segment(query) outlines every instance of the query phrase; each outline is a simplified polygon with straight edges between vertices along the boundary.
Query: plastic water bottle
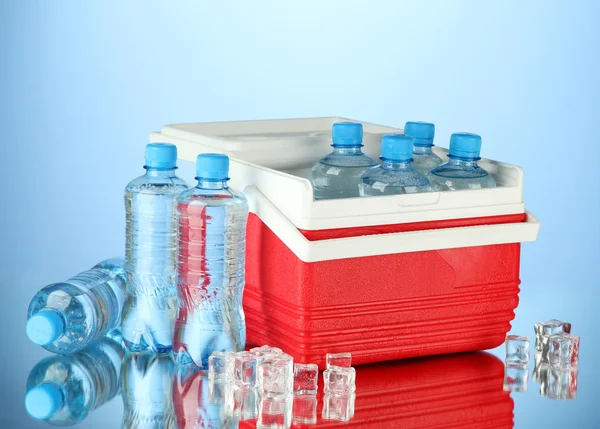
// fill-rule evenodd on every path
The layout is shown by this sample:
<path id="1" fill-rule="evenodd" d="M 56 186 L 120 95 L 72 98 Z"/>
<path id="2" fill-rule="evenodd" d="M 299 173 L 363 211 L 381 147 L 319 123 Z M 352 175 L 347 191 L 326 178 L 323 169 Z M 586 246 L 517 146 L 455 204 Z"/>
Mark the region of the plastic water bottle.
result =
<path id="1" fill-rule="evenodd" d="M 173 350 L 178 364 L 194 364 L 201 368 L 207 368 L 208 358 L 213 351 L 241 351 L 245 348 L 246 332 L 242 298 L 245 281 L 245 239 L 248 205 L 244 195 L 228 187 L 229 158 L 218 154 L 202 154 L 197 157 L 197 186 L 184 192 L 178 197 L 177 210 L 179 242 L 178 267 L 178 311 L 176 321 Z"/>
<path id="2" fill-rule="evenodd" d="M 29 305 L 26 333 L 33 342 L 42 346 L 50 352 L 61 354 L 69 354 L 80 350 L 93 341 L 105 335 L 119 326 L 125 297 L 125 278 L 122 258 L 114 258 L 102 262 L 91 269 L 83 272 L 64 282 L 55 283 L 45 287 L 36 294 Z"/>
<path id="3" fill-rule="evenodd" d="M 408 121 L 405 125 L 403 133 L 414 138 L 413 155 L 413 166 L 425 174 L 429 173 L 434 168 L 443 163 L 442 159 L 435 154 L 434 154 L 432 150 L 435 132 L 435 128 L 434 124 L 425 122 L 414 122 Z"/>
<path id="4" fill-rule="evenodd" d="M 80 352 L 67 356 L 53 356 L 40 361 L 31 371 L 27 381 L 25 403 L 26 410 L 33 417 L 58 426 L 66 426 L 78 423 L 85 419 L 91 410 L 96 409 L 116 396 L 119 391 L 120 385 L 119 381 L 124 350 L 120 344 L 108 338 L 102 338 Z"/>
<path id="5" fill-rule="evenodd" d="M 176 257 L 177 243 L 175 213 L 175 197 L 187 187 L 186 183 L 175 174 L 177 153 L 175 145 L 160 143 L 153 143 L 146 146 L 145 163 L 146 174 L 137 178 L 128 184 L 125 191 L 126 223 L 126 254 L 125 267 L 127 278 L 127 297 L 123 314 L 122 336 L 129 351 L 140 351 L 149 348 L 158 353 L 167 353 L 171 350 L 174 318 L 176 307 Z"/>
<path id="6" fill-rule="evenodd" d="M 428 176 L 433 185 L 437 190 L 444 191 L 449 191 L 470 189 L 491 188 L 496 186 L 496 182 L 492 175 L 478 165 L 477 161 L 480 159 L 481 139 L 479 135 L 467 133 L 456 133 L 451 136 L 449 152 L 449 161 L 433 169 Z"/>
<path id="7" fill-rule="evenodd" d="M 315 164 L 312 169 L 312 180 L 314 191 L 315 200 L 326 199 L 359 197 L 359 182 L 363 173 L 370 168 L 378 164 L 377 162 L 362 152 L 363 126 L 358 123 L 343 122 L 333 124 L 332 131 L 332 143 L 333 151 Z"/>
<path id="8" fill-rule="evenodd" d="M 172 382 L 174 366 L 170 357 L 164 354 L 157 355 L 147 350 L 140 353 L 131 353 L 125 359 L 122 366 L 121 387 L 121 392 L 124 408 L 122 429 L 177 429 L 173 411 L 172 396 Z"/>
<path id="9" fill-rule="evenodd" d="M 412 156 L 414 138 L 403 134 L 385 134 L 382 139 L 382 144 L 381 155 L 382 165 L 373 168 L 364 173 L 361 179 L 360 190 L 360 196 L 378 196 L 387 195 L 406 194 L 432 191 L 429 180 L 422 172 L 412 166 L 413 161 Z"/>

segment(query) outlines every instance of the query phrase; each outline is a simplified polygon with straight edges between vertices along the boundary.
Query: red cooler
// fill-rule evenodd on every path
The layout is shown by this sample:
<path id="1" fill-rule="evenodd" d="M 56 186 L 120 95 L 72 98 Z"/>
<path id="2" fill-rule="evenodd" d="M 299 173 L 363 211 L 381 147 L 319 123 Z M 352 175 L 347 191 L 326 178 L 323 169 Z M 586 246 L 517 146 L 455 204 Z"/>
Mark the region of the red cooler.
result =
<path id="1" fill-rule="evenodd" d="M 315 201 L 310 178 L 312 165 L 331 150 L 331 125 L 346 118 L 313 118 L 304 119 L 186 124 L 164 126 L 160 133 L 151 134 L 151 142 L 165 141 L 178 145 L 180 159 L 194 162 L 197 155 L 203 152 L 226 153 L 231 159 L 231 186 L 245 192 L 251 206 L 247 232 L 246 283 L 244 297 L 248 343 L 280 347 L 299 362 L 325 364 L 325 354 L 331 352 L 352 352 L 354 365 L 401 358 L 494 348 L 503 342 L 518 303 L 520 255 L 520 243 L 536 241 L 540 222 L 526 211 L 522 199 L 523 174 L 520 167 L 484 159 L 479 164 L 496 178 L 498 188 Z M 361 122 L 364 128 L 364 152 L 378 159 L 381 136 L 400 129 Z M 447 150 L 435 147 L 434 151 L 445 160 Z"/>

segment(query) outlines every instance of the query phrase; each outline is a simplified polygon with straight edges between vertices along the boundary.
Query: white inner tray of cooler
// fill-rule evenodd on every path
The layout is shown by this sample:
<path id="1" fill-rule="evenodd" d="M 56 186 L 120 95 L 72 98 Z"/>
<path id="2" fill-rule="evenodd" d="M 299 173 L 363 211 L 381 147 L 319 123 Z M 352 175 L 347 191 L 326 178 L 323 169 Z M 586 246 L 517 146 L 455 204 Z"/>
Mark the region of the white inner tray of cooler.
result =
<path id="1" fill-rule="evenodd" d="M 491 189 L 485 189 L 329 200 L 314 201 L 310 178 L 312 165 L 332 150 L 330 133 L 332 124 L 340 121 L 358 121 L 338 117 L 206 123 L 167 125 L 160 132 L 151 134 L 151 142 L 167 141 L 177 145 L 180 159 L 194 162 L 197 155 L 203 152 L 217 152 L 227 154 L 231 159 L 231 186 L 241 190 L 248 186 L 255 186 L 299 229 L 313 230 L 477 217 L 524 213 L 525 209 L 522 199 L 523 172 L 520 167 L 485 159 L 480 160 L 480 165 L 495 177 L 498 187 Z M 401 132 L 401 129 L 362 122 L 364 128 L 363 151 L 375 159 L 379 158 L 381 136 L 386 133 Z M 446 160 L 447 149 L 434 146 L 435 153 Z"/>

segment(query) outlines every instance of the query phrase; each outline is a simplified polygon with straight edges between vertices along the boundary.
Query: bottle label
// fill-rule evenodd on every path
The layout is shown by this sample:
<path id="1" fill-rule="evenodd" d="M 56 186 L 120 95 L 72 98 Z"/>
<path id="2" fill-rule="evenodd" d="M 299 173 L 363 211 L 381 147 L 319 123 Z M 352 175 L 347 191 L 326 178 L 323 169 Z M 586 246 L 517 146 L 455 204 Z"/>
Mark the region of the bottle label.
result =
<path id="1" fill-rule="evenodd" d="M 337 176 L 341 172 L 341 168 L 335 167 L 331 167 L 327 170 L 327 174 L 329 175 L 333 175 Z"/>

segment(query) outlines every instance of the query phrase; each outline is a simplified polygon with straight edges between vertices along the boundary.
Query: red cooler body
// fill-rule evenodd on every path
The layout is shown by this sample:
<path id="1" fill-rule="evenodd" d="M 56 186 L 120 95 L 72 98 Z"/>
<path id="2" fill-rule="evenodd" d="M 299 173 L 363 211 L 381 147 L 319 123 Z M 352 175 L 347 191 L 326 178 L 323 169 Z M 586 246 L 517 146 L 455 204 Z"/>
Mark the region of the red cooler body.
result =
<path id="1" fill-rule="evenodd" d="M 231 186 L 246 193 L 251 207 L 247 230 L 246 281 L 244 296 L 248 343 L 280 347 L 294 357 L 295 361 L 316 363 L 323 369 L 327 352 L 352 352 L 354 365 L 410 357 L 494 348 L 503 342 L 518 303 L 521 242 L 536 241 L 540 222 L 525 210 L 522 198 L 522 170 L 515 166 L 488 160 L 479 163 L 496 178 L 498 188 L 390 196 L 313 201 L 309 168 L 330 150 L 330 125 L 345 118 L 306 119 L 171 125 L 152 135 L 151 141 L 167 141 L 177 144 L 181 159 L 193 161 L 200 152 L 222 152 L 231 157 Z M 364 152 L 374 157 L 378 156 L 381 135 L 399 129 L 364 123 Z M 445 149 L 435 148 L 437 154 L 445 158 Z"/>

